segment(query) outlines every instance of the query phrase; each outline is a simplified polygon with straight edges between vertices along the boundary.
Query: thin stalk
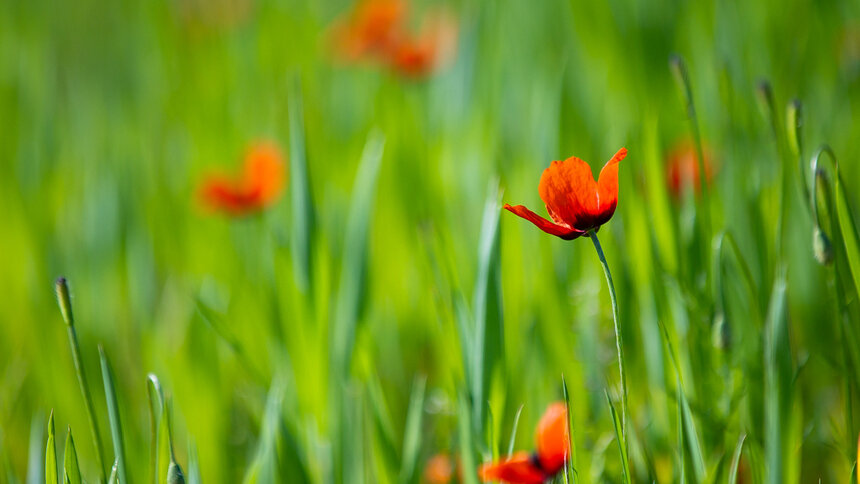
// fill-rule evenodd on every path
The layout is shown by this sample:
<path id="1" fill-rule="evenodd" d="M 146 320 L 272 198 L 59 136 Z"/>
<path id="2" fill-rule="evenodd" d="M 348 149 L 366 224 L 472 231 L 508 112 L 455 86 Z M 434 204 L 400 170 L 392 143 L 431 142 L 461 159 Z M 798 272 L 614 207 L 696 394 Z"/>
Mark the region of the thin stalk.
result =
<path id="1" fill-rule="evenodd" d="M 106 478 L 104 460 L 102 452 L 102 444 L 94 409 L 92 398 L 88 387 L 75 327 L 69 291 L 66 279 L 60 276 L 55 283 L 55 288 L 59 306 L 65 323 L 67 327 L 68 335 L 78 381 L 84 400 L 97 458 L 99 473 L 99 483 L 106 483 Z"/>
<path id="2" fill-rule="evenodd" d="M 627 384 L 623 352 L 623 339 L 619 324 L 618 307 L 615 288 L 610 270 L 595 230 L 588 230 L 588 235 L 592 241 L 604 271 L 610 295 L 613 317 L 619 371 L 622 389 L 622 433 L 624 440 L 625 451 L 627 444 L 627 417 L 628 411 Z"/>

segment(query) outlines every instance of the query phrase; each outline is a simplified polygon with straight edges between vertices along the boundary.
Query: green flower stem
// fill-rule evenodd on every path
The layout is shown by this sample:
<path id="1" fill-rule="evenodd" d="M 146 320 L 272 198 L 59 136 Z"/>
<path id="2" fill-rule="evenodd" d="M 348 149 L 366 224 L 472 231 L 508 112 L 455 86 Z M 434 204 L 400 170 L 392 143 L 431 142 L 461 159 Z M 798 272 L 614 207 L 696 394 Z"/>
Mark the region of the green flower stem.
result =
<path id="1" fill-rule="evenodd" d="M 88 387 L 74 322 L 68 286 L 65 278 L 61 277 L 56 281 L 55 288 L 59 305 L 67 330 L 77 377 L 84 400 L 91 431 L 99 468 L 99 483 L 106 483 L 106 476 L 100 436 L 91 395 Z"/>
<path id="2" fill-rule="evenodd" d="M 609 291 L 613 315 L 614 327 L 619 370 L 622 389 L 622 433 L 624 440 L 624 444 L 626 449 L 628 403 L 627 405 L 627 384 L 623 352 L 623 339 L 619 324 L 618 307 L 615 288 L 610 270 L 595 230 L 592 229 L 587 232 L 592 241 L 604 271 Z"/>

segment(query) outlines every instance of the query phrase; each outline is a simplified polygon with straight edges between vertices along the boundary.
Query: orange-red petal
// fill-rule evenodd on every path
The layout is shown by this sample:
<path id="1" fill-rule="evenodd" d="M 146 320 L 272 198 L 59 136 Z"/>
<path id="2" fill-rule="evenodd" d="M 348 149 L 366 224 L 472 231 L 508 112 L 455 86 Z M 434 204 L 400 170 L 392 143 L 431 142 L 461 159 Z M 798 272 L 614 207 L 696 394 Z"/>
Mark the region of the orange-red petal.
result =
<path id="1" fill-rule="evenodd" d="M 285 166 L 279 151 L 275 145 L 267 143 L 262 143 L 252 147 L 245 157 L 242 176 L 237 180 L 221 176 L 213 176 L 204 181 L 201 190 L 202 200 L 211 208 L 222 211 L 231 215 L 241 215 L 260 210 L 274 202 L 282 192 L 286 179 Z"/>
<path id="2" fill-rule="evenodd" d="M 530 456 L 527 452 L 517 452 L 506 459 L 496 463 L 486 464 L 482 465 L 479 471 L 479 477 L 483 482 L 494 481 L 502 481 L 511 484 L 541 484 L 549 477 L 539 467 L 535 465 Z"/>
<path id="3" fill-rule="evenodd" d="M 597 185 L 593 177 L 590 166 L 584 161 L 575 157 L 571 157 L 564 161 L 553 161 L 549 167 L 543 172 L 539 185 L 539 195 L 546 205 L 548 213 L 556 223 L 562 223 L 581 231 L 585 231 L 595 226 L 597 215 Z"/>
<path id="4" fill-rule="evenodd" d="M 605 165 L 600 173 L 597 185 L 598 187 L 598 225 L 601 225 L 609 220 L 613 215 L 617 205 L 618 195 L 618 163 L 626 157 L 627 153 L 627 148 L 621 148 Z"/>
<path id="5" fill-rule="evenodd" d="M 536 433 L 536 441 L 538 458 L 544 471 L 548 474 L 553 475 L 562 469 L 570 452 L 568 417 L 566 405 L 562 402 L 555 402 L 549 406 L 539 422 Z"/>
<path id="6" fill-rule="evenodd" d="M 552 222 L 531 211 L 526 207 L 521 205 L 513 206 L 505 203 L 504 208 L 509 211 L 531 222 L 540 229 L 547 233 L 561 238 L 565 240 L 572 240 L 580 236 L 584 235 L 585 232 L 574 229 L 568 226 Z"/>

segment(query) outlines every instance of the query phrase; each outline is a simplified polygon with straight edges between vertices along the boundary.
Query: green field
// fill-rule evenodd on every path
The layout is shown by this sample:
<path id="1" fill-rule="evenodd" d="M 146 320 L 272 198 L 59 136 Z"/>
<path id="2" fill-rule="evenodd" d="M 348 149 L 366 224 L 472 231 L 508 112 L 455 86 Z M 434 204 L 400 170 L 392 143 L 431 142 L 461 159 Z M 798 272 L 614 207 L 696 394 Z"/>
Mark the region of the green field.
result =
<path id="1" fill-rule="evenodd" d="M 105 482 L 116 459 L 119 483 L 168 482 L 168 461 L 176 461 L 189 482 L 425 483 L 425 464 L 438 453 L 460 466 L 451 482 L 478 483 L 478 465 L 535 446 L 535 426 L 550 402 L 568 399 L 573 453 L 555 482 L 811 483 L 856 481 L 860 401 L 860 1 L 413 0 L 403 27 L 417 36 L 423 21 L 444 5 L 456 31 L 449 58 L 425 72 L 408 74 L 373 56 L 344 60 L 333 40 L 354 7 L 351 1 L 251 0 L 0 0 L 0 483 L 76 482 L 75 456 L 85 483 Z M 618 335 L 603 267 L 588 236 L 569 241 L 548 235 L 501 207 L 522 204 L 547 217 L 537 186 L 551 161 L 580 156 L 597 173 L 622 146 L 630 152 L 618 166 L 618 209 L 598 233 L 618 297 Z M 280 149 L 289 179 L 277 197 L 241 216 L 206 207 L 200 188 L 213 173 L 240 173 L 247 150 L 262 141 Z M 66 323 L 57 303 L 55 280 L 67 277 L 86 392 L 82 393 Z M 681 148 L 693 167 L 707 161 L 710 176 L 682 178 L 679 194 L 668 180 L 674 153 Z M 626 390 L 619 375 L 615 336 L 622 336 Z M 100 448 L 88 417 L 86 398 L 91 400 Z"/>

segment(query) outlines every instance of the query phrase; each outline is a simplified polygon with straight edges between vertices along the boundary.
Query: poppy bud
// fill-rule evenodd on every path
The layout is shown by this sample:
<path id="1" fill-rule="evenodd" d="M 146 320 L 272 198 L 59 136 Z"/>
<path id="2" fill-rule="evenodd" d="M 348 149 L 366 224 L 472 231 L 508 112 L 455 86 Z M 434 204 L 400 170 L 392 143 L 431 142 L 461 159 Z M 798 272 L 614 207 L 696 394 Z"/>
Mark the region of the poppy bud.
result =
<path id="1" fill-rule="evenodd" d="M 732 335 L 731 334 L 731 328 L 727 320 L 723 311 L 719 311 L 714 317 L 712 325 L 712 343 L 714 347 L 721 350 L 725 350 L 729 348 L 731 344 Z"/>
<path id="2" fill-rule="evenodd" d="M 813 250 L 816 260 L 823 265 L 829 265 L 833 259 L 833 247 L 827 235 L 822 231 L 820 227 L 816 225 L 813 231 Z"/>
<path id="3" fill-rule="evenodd" d="M 171 461 L 168 468 L 167 479 L 167 484 L 185 484 L 185 480 L 180 466 L 175 462 Z"/>

